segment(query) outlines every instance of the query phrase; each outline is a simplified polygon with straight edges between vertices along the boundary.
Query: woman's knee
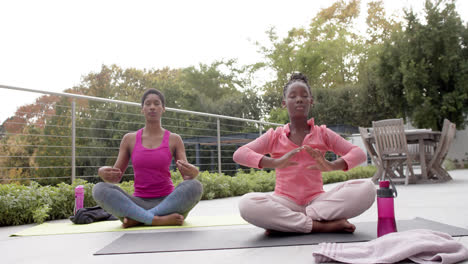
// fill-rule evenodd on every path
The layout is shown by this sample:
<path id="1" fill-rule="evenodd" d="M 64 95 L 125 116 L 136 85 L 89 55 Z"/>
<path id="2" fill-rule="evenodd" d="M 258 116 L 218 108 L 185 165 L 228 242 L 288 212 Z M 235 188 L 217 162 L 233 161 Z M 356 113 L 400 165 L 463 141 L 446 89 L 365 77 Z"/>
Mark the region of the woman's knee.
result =
<path id="1" fill-rule="evenodd" d="M 202 196 L 203 190 L 203 186 L 201 182 L 195 179 L 194 179 L 190 181 L 192 186 L 193 192 L 199 196 L 200 197 Z"/>
<path id="2" fill-rule="evenodd" d="M 376 196 L 376 190 L 375 186 L 373 182 L 369 180 L 364 180 L 360 189 L 361 190 L 360 193 L 361 193 L 360 197 L 362 201 L 362 202 L 366 204 L 368 208 L 374 203 Z"/>
<path id="3" fill-rule="evenodd" d="M 342 218 L 352 218 L 359 215 L 371 207 L 375 200 L 376 194 L 376 190 L 374 184 L 368 180 L 352 180 L 343 184 L 342 188 L 334 195 L 337 197 L 333 197 L 324 200 L 324 203 L 311 206 L 319 217 L 320 219 L 331 220 Z"/>
<path id="4" fill-rule="evenodd" d="M 369 197 L 374 196 L 375 198 L 376 193 L 376 189 L 373 182 L 369 180 L 365 179 L 359 179 L 355 180 L 351 180 L 345 183 L 349 186 L 347 187 L 351 187 L 355 190 L 352 191 L 360 196 L 363 195 L 368 195 Z"/>
<path id="5" fill-rule="evenodd" d="M 375 200 L 376 196 L 376 189 L 373 182 L 369 180 L 354 180 L 349 183 L 354 185 L 354 189 L 353 191 L 355 196 L 354 201 L 356 207 L 360 209 L 360 211 L 364 211 L 371 207 Z"/>
<path id="6" fill-rule="evenodd" d="M 194 180 L 186 180 L 182 182 L 175 188 L 174 193 L 177 193 L 177 197 L 178 196 L 184 197 L 187 201 L 192 201 L 196 203 L 198 203 L 201 199 L 203 192 L 203 185 L 198 180 L 192 179 Z"/>
<path id="7" fill-rule="evenodd" d="M 193 180 L 186 180 L 180 183 L 179 186 L 183 188 L 183 192 L 184 192 L 188 195 L 194 199 L 198 201 L 201 199 L 203 192 L 203 186 L 201 182 L 195 179 L 191 179 Z"/>
<path id="8" fill-rule="evenodd" d="M 96 184 L 95 185 L 92 190 L 92 194 L 93 198 L 97 201 L 99 201 L 103 200 L 103 197 L 106 192 L 106 190 L 112 187 L 112 184 L 104 182 L 100 182 Z"/>
<path id="9" fill-rule="evenodd" d="M 239 208 L 240 214 L 244 219 L 248 221 L 253 218 L 257 215 L 261 214 L 262 205 L 261 204 L 268 201 L 267 200 L 266 195 L 262 193 L 250 193 L 243 195 L 240 201 L 238 206 Z"/>

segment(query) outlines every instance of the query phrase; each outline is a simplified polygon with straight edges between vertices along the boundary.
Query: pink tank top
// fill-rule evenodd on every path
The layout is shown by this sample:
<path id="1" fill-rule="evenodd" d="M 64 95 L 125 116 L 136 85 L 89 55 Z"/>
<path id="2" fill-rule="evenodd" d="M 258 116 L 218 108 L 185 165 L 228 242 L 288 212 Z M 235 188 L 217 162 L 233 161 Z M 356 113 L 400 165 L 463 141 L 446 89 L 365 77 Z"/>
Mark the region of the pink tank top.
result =
<path id="1" fill-rule="evenodd" d="M 170 168 L 172 157 L 169 146 L 170 131 L 166 130 L 165 131 L 162 142 L 159 147 L 152 149 L 145 148 L 142 144 L 142 136 L 143 128 L 137 131 L 135 145 L 131 157 L 134 173 L 134 186 L 135 190 L 133 195 L 137 197 L 148 198 L 152 198 L 165 196 L 169 194 L 173 191 L 174 187 L 173 183 L 171 179 Z"/>

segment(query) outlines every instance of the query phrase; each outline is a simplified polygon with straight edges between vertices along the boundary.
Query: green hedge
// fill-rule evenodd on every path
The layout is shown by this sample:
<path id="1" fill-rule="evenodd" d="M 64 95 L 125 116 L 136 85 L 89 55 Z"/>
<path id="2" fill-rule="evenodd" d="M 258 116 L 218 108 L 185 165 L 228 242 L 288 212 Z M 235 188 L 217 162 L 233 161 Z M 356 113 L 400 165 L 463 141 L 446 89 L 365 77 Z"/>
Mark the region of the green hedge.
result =
<path id="1" fill-rule="evenodd" d="M 84 207 L 91 207 L 97 205 L 92 197 L 92 189 L 94 185 L 78 178 L 72 185 L 61 183 L 56 186 L 41 186 L 37 183 L 33 182 L 27 186 L 15 184 L 0 184 L 0 226 L 13 225 L 18 225 L 32 223 L 41 223 L 47 220 L 64 219 L 73 214 L 74 204 L 74 188 L 78 185 L 84 185 L 85 191 Z M 274 171 L 269 172 L 265 171 L 256 171 L 252 170 L 248 172 L 238 171 L 235 177 L 206 172 L 201 172 L 197 179 L 203 184 L 204 190 L 202 198 L 203 200 L 243 195 L 250 192 L 268 192 L 274 190 L 275 182 L 275 175 Z M 324 184 L 345 181 L 350 179 L 367 178 L 371 177 L 376 171 L 375 167 L 371 166 L 365 167 L 357 167 L 347 172 L 337 171 L 323 173 L 323 178 Z M 131 194 L 134 190 L 132 181 L 120 183 L 119 185 L 122 189 Z M 179 172 L 173 172 L 172 176 L 175 186 L 183 180 Z"/>

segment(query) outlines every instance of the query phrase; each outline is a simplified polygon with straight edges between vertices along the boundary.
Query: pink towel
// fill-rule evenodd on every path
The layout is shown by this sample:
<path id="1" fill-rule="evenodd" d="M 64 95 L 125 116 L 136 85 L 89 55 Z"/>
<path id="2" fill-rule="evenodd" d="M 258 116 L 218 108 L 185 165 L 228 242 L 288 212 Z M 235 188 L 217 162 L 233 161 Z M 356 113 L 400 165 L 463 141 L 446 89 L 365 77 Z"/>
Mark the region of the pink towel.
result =
<path id="1" fill-rule="evenodd" d="M 336 261 L 346 263 L 357 263 L 361 264 L 376 263 L 395 263 L 407 259 L 417 263 L 426 264 L 442 263 L 443 264 L 456 263 L 468 259 L 468 249 L 459 242 L 455 241 L 451 236 L 445 233 L 422 229 L 412 230 L 388 234 L 379 238 L 367 242 L 359 243 L 347 243 L 343 244 L 331 243 L 321 243 L 318 252 L 313 253 L 316 263 Z"/>

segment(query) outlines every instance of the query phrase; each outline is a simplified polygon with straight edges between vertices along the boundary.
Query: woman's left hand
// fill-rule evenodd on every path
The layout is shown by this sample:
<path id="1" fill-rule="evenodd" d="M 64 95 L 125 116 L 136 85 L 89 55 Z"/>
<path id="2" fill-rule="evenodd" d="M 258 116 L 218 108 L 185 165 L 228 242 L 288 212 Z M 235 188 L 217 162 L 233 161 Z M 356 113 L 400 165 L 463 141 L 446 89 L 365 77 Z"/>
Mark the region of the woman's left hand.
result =
<path id="1" fill-rule="evenodd" d="M 184 180 L 188 180 L 193 179 L 198 176 L 199 172 L 198 168 L 195 166 L 191 164 L 186 161 L 181 160 L 177 160 L 176 164 L 178 169 L 180 172 Z"/>
<path id="2" fill-rule="evenodd" d="M 309 155 L 316 161 L 315 165 L 308 166 L 307 168 L 313 170 L 319 170 L 324 172 L 326 171 L 330 171 L 335 170 L 334 165 L 333 163 L 325 159 L 325 158 L 320 151 L 309 146 L 305 145 L 304 148 Z"/>

